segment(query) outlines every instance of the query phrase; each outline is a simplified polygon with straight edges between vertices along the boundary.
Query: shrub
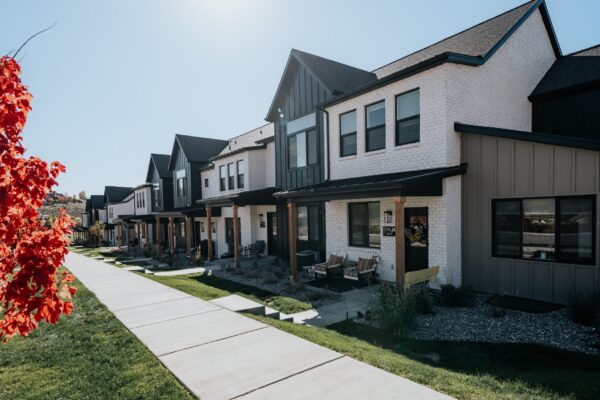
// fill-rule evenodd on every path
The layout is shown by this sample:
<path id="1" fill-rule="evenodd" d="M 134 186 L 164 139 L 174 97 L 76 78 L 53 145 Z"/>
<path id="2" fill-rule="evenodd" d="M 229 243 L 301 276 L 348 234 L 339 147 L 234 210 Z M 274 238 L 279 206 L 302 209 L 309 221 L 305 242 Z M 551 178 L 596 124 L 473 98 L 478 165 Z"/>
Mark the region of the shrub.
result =
<path id="1" fill-rule="evenodd" d="M 445 284 L 440 286 L 439 304 L 443 306 L 450 307 L 467 307 L 471 305 L 472 299 L 471 293 L 466 289 L 462 287 L 457 287 L 451 284 Z"/>
<path id="2" fill-rule="evenodd" d="M 412 291 L 404 292 L 399 286 L 388 284 L 381 284 L 376 295 L 377 299 L 372 307 L 372 311 L 374 320 L 382 330 L 390 334 L 405 336 L 415 327 L 417 315 L 415 297 Z"/>
<path id="3" fill-rule="evenodd" d="M 492 310 L 492 317 L 495 318 L 503 318 L 507 313 L 505 308 L 499 307 L 494 307 Z"/>
<path id="4" fill-rule="evenodd" d="M 326 293 L 321 291 L 311 290 L 308 295 L 307 298 L 309 301 L 320 301 L 325 299 L 329 297 L 330 296 Z"/>
<path id="5" fill-rule="evenodd" d="M 599 303 L 598 293 L 591 291 L 593 292 L 581 293 L 575 293 L 570 299 L 569 304 L 572 321 L 584 325 L 591 326 L 596 322 L 597 314 L 599 307 Z"/>
<path id="6" fill-rule="evenodd" d="M 301 282 L 286 282 L 283 287 L 283 291 L 288 294 L 292 295 L 296 295 L 297 294 L 305 289 L 304 284 Z"/>
<path id="7" fill-rule="evenodd" d="M 266 284 L 274 284 L 280 281 L 280 277 L 279 279 L 275 274 L 271 273 L 264 276 L 262 282 Z"/>
<path id="8" fill-rule="evenodd" d="M 424 285 L 419 285 L 412 289 L 411 290 L 411 294 L 414 298 L 416 311 L 421 314 L 434 314 L 434 306 L 432 297 L 428 287 Z"/>
<path id="9" fill-rule="evenodd" d="M 253 269 L 248 269 L 243 272 L 244 277 L 251 279 L 256 279 L 260 277 L 260 273 L 258 269 L 252 268 Z"/>

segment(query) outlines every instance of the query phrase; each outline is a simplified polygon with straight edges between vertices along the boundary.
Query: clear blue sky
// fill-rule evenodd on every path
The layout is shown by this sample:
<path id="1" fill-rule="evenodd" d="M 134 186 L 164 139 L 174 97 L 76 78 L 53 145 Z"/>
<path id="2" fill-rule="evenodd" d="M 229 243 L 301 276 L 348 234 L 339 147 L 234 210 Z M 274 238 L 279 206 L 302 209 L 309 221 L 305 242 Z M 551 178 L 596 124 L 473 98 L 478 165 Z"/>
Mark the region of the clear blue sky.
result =
<path id="1" fill-rule="evenodd" d="M 408 1 L 304 0 L 300 1 L 264 0 L 144 0 L 60 1 L 0 0 L 0 53 L 4 54 L 17 47 L 31 34 L 58 21 L 55 28 L 32 41 L 21 54 L 25 81 L 34 96 L 33 109 L 25 131 L 25 144 L 29 152 L 50 161 L 59 160 L 67 166 L 67 174 L 61 178 L 58 190 L 72 194 L 84 190 L 89 194 L 101 193 L 105 185 L 133 186 L 144 182 L 149 153 L 170 153 L 174 133 L 180 133 L 226 139 L 262 124 L 291 48 L 296 48 L 368 70 L 375 68 L 523 3 L 523 0 L 432 0 Z M 546 0 L 564 54 L 600 43 L 600 0 Z"/>

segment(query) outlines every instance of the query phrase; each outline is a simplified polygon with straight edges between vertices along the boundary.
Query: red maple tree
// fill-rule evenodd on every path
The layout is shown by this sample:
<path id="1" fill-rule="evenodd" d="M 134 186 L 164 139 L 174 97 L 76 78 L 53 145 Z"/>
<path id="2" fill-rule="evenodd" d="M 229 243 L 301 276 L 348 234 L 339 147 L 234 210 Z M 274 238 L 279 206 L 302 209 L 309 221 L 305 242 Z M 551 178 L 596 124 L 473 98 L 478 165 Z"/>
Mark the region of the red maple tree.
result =
<path id="1" fill-rule="evenodd" d="M 43 320 L 53 324 L 57 322 L 61 314 L 70 314 L 73 305 L 69 300 L 77 289 L 68 285 L 75 278 L 66 272 L 59 276 L 58 271 L 68 251 L 68 238 L 72 225 L 70 218 L 63 209 L 51 228 L 43 226 L 38 210 L 42 205 L 46 195 L 57 183 L 56 179 L 60 172 L 65 172 L 65 167 L 57 161 L 49 164 L 37 157 L 24 157 L 22 131 L 31 107 L 31 95 L 21 80 L 21 68 L 13 57 L 3 56 L 0 60 L 0 317 L 0 337 L 5 341 L 17 334 L 24 336 L 37 327 L 39 322 Z"/>

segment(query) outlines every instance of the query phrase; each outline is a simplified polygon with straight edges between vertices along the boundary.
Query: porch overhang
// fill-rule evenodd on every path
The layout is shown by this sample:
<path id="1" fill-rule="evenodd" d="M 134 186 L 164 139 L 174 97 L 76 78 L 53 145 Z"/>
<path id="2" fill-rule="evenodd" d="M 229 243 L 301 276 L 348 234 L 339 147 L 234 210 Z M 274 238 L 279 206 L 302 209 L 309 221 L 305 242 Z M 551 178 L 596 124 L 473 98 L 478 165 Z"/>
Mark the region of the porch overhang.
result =
<path id="1" fill-rule="evenodd" d="M 120 217 L 116 220 L 120 220 L 128 222 L 151 222 L 155 221 L 155 216 L 150 214 L 146 214 L 144 215 L 128 215 L 118 216 Z"/>
<path id="2" fill-rule="evenodd" d="M 171 217 L 174 218 L 197 217 L 206 217 L 206 208 L 203 206 L 192 206 L 188 207 L 184 207 L 167 211 L 157 212 L 152 214 L 154 218 L 158 217 L 163 218 L 167 218 Z M 213 216 L 220 216 L 221 212 L 220 208 L 215 208 L 211 211 Z"/>
<path id="3" fill-rule="evenodd" d="M 214 209 L 213 207 L 230 207 L 234 204 L 240 206 L 263 205 L 277 205 L 277 200 L 273 195 L 280 190 L 274 187 L 261 189 L 250 191 L 246 191 L 234 194 L 223 196 L 207 199 L 200 200 L 197 202 L 205 207 L 210 207 Z"/>
<path id="4" fill-rule="evenodd" d="M 443 192 L 443 179 L 449 177 L 465 174 L 467 170 L 467 164 L 461 164 L 456 166 L 377 175 L 328 181 L 324 183 L 291 191 L 282 191 L 273 194 L 275 198 L 297 201 L 324 201 L 378 197 L 411 196 L 441 196 Z"/>

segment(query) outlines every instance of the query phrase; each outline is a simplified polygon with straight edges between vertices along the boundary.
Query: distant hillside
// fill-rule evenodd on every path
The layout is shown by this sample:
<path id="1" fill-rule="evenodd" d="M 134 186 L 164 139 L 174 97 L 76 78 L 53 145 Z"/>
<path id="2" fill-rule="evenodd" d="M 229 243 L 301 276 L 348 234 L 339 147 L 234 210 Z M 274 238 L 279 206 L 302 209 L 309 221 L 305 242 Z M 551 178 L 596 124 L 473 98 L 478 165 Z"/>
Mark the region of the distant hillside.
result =
<path id="1" fill-rule="evenodd" d="M 41 207 L 39 211 L 43 220 L 45 220 L 50 217 L 54 218 L 59 214 L 61 209 L 66 209 L 67 213 L 71 216 L 76 225 L 81 225 L 82 216 L 85 211 L 85 201 L 71 197 L 66 197 L 60 193 L 50 192 L 47 196 L 43 206 Z"/>

